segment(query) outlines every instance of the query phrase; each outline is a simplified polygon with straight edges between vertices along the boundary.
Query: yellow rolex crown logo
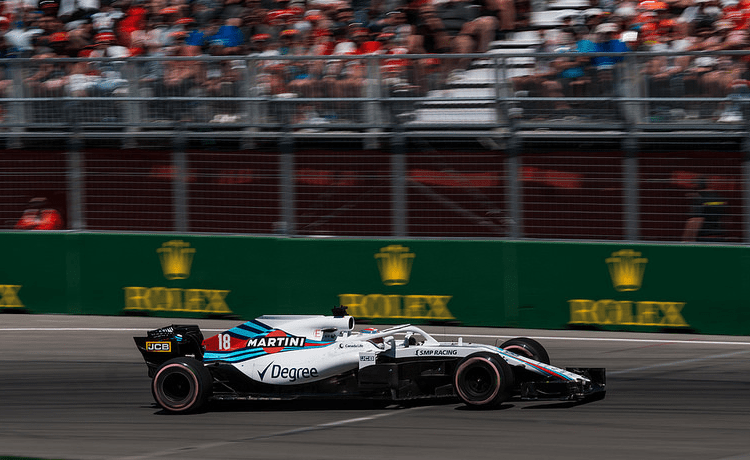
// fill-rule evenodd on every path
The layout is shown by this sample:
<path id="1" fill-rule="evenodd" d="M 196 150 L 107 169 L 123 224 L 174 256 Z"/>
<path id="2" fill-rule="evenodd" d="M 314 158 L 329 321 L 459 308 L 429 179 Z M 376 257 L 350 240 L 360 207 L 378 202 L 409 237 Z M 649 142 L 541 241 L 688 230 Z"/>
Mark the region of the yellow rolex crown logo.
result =
<path id="1" fill-rule="evenodd" d="M 162 244 L 161 248 L 157 249 L 163 272 L 165 277 L 170 280 L 185 279 L 189 277 L 192 263 L 195 252 L 195 248 L 189 248 L 190 244 L 180 240 L 173 240 Z"/>
<path id="2" fill-rule="evenodd" d="M 636 291 L 641 288 L 643 277 L 648 259 L 641 257 L 641 253 L 630 249 L 625 249 L 611 253 L 611 257 L 605 260 L 608 266 L 614 288 L 618 291 Z"/>
<path id="3" fill-rule="evenodd" d="M 389 246 L 381 248 L 380 252 L 374 256 L 376 260 L 382 281 L 386 286 L 400 285 L 404 285 L 408 283 L 415 253 L 409 253 L 409 248 L 398 245 L 389 245 Z"/>

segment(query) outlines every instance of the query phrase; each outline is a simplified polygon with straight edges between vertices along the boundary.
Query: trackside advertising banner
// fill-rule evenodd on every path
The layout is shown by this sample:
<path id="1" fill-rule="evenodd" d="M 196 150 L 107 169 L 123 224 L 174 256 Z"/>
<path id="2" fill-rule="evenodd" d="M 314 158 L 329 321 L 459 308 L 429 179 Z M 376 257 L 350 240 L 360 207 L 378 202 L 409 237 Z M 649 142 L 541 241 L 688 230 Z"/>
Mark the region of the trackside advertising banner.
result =
<path id="1" fill-rule="evenodd" d="M 742 247 L 488 241 L 429 241 L 294 239 L 176 235 L 129 235 L 66 233 L 3 233 L 4 263 L 0 267 L 0 312 L 252 318 L 264 314 L 328 314 L 331 308 L 343 303 L 358 320 L 382 323 L 435 323 L 556 329 L 573 328 L 640 331 L 673 331 L 741 335 L 750 333 L 750 248 Z"/>

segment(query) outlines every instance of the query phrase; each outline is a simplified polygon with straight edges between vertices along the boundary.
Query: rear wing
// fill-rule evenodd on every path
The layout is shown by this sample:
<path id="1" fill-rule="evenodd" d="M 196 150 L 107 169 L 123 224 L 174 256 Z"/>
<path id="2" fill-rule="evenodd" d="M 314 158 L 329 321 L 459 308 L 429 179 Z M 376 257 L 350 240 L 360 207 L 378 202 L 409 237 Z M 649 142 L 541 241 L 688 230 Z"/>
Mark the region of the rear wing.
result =
<path id="1" fill-rule="evenodd" d="M 204 349 L 202 344 L 203 340 L 203 335 L 198 325 L 174 325 L 148 331 L 146 337 L 134 337 L 135 344 L 142 355 L 149 369 L 149 376 L 152 377 L 159 366 L 168 360 L 177 357 L 188 356 L 202 361 Z"/>

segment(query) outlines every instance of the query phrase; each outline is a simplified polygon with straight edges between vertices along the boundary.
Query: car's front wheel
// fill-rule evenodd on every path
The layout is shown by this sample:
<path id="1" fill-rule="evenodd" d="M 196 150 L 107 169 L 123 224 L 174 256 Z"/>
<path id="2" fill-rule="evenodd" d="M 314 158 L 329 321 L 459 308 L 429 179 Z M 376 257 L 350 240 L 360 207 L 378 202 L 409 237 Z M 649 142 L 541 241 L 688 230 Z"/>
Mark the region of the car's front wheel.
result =
<path id="1" fill-rule="evenodd" d="M 492 408 L 499 405 L 510 397 L 510 390 L 513 386 L 514 380 L 513 372 L 509 365 L 501 358 L 483 353 L 468 356 L 458 364 L 454 376 L 454 385 L 456 393 L 465 404 L 474 407 Z"/>
<path id="2" fill-rule="evenodd" d="M 550 358 L 547 351 L 540 343 L 533 339 L 525 337 L 518 337 L 509 340 L 503 343 L 500 348 L 511 352 L 546 364 L 550 364 Z"/>
<path id="3" fill-rule="evenodd" d="M 212 390 L 212 377 L 201 361 L 185 357 L 179 357 L 167 361 L 159 367 L 152 381 L 152 392 L 157 404 L 169 412 L 182 413 L 195 412 L 201 409 L 207 402 Z"/>

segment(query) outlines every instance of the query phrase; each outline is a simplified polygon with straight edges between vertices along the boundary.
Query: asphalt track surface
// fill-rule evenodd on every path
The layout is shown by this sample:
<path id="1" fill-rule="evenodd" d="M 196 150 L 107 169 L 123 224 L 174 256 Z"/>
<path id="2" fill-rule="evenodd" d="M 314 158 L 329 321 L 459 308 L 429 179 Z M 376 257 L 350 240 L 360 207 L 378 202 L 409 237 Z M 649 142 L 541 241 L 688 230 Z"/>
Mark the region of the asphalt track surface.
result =
<path id="1" fill-rule="evenodd" d="M 743 337 L 437 327 L 425 328 L 442 341 L 462 335 L 464 340 L 493 344 L 512 336 L 532 336 L 544 344 L 556 366 L 607 367 L 608 392 L 605 400 L 583 405 L 513 401 L 491 411 L 468 410 L 458 402 L 429 405 L 379 407 L 333 401 L 320 403 L 274 402 L 215 406 L 208 412 L 192 415 L 167 415 L 153 404 L 145 366 L 130 337 L 172 323 L 198 323 L 208 336 L 235 325 L 237 321 L 10 315 L 0 314 L 0 455 L 65 459 L 370 459 L 609 459 L 750 459 L 750 338 Z"/>

